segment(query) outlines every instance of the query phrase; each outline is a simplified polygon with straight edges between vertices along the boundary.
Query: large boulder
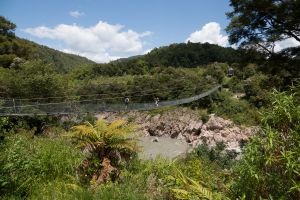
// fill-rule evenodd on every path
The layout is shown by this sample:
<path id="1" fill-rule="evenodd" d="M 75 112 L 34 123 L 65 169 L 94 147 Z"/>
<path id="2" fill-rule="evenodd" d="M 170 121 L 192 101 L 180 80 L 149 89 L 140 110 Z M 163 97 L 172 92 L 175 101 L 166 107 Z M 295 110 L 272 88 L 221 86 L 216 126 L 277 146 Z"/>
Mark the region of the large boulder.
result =
<path id="1" fill-rule="evenodd" d="M 191 146 L 195 147 L 200 144 L 205 143 L 212 147 L 221 142 L 225 144 L 227 150 L 233 150 L 237 152 L 241 152 L 240 143 L 243 143 L 260 130 L 256 127 L 242 127 L 235 125 L 232 121 L 213 115 L 215 114 L 210 115 L 209 120 L 204 124 L 199 118 L 197 112 L 186 108 L 177 108 L 177 109 L 168 111 L 162 114 L 157 114 L 153 116 L 146 112 L 130 112 L 121 114 L 119 113 L 102 113 L 96 116 L 99 118 L 104 118 L 110 121 L 122 118 L 129 119 L 139 125 L 140 125 L 140 132 L 146 135 L 161 137 L 162 136 L 174 138 L 188 142 Z"/>
<path id="2" fill-rule="evenodd" d="M 204 128 L 206 128 L 208 130 L 223 129 L 227 127 L 229 127 L 233 124 L 230 120 L 226 120 L 220 117 L 216 117 L 215 115 L 210 115 L 210 117 L 206 124 Z"/>

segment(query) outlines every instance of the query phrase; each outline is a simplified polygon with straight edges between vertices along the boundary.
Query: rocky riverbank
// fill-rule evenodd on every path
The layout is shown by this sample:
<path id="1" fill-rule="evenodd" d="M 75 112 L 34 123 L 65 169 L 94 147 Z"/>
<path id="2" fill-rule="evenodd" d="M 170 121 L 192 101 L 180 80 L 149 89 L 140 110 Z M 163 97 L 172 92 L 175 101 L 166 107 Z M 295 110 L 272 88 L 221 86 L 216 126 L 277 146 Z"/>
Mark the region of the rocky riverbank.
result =
<path id="1" fill-rule="evenodd" d="M 252 127 L 236 126 L 233 122 L 211 114 L 207 122 L 203 123 L 196 111 L 186 108 L 178 108 L 176 109 L 167 111 L 161 114 L 151 114 L 151 112 L 139 112 L 117 113 L 102 113 L 96 116 L 99 118 L 103 118 L 110 121 L 122 118 L 140 125 L 140 130 L 145 136 L 169 137 L 185 141 L 193 147 L 203 143 L 207 143 L 211 147 L 215 146 L 217 143 L 222 142 L 225 144 L 227 150 L 233 150 L 239 153 L 241 150 L 240 145 L 248 140 L 252 136 L 258 132 L 258 127 Z"/>

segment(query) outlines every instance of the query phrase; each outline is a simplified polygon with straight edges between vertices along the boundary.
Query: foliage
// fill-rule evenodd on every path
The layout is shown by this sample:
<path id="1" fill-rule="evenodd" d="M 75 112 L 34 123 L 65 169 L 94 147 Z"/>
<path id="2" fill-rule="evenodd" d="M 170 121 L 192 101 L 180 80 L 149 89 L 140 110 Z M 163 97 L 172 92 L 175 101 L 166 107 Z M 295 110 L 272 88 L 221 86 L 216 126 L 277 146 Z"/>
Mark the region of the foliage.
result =
<path id="1" fill-rule="evenodd" d="M 55 71 L 53 65 L 46 64 L 41 61 L 29 61 L 31 62 L 26 62 L 20 65 L 19 69 L 6 69 L 0 68 L 0 79 L 1 87 L 5 92 L 8 97 L 19 97 L 26 98 L 50 96 L 63 96 L 64 91 L 68 84 L 66 80 L 60 75 Z"/>
<path id="2" fill-rule="evenodd" d="M 207 109 L 197 109 L 198 114 L 203 123 L 206 123 L 209 119 L 209 115 Z"/>
<path id="3" fill-rule="evenodd" d="M 251 0 L 231 0 L 230 4 L 233 9 L 233 11 L 227 14 L 227 15 L 231 21 L 227 28 L 230 43 L 234 43 L 240 45 L 241 48 L 246 49 L 246 52 L 253 50 L 263 52 L 262 55 L 265 54 L 263 61 L 260 65 L 260 69 L 263 73 L 268 75 L 271 79 L 268 85 L 272 84 L 272 86 L 281 89 L 291 84 L 292 79 L 299 78 L 299 44 L 295 47 L 288 47 L 278 52 L 277 43 L 286 39 L 292 39 L 299 42 L 300 40 L 299 19 L 300 14 L 299 9 L 299 1 L 263 0 L 265 1 Z M 249 62 L 253 63 L 256 57 L 250 57 Z M 272 80 L 273 76 L 276 78 Z"/>
<path id="4" fill-rule="evenodd" d="M 229 67 L 228 65 L 220 63 L 213 63 L 215 64 L 211 64 L 207 66 L 207 70 L 203 73 L 203 77 L 204 76 L 214 77 L 218 82 L 218 83 L 222 83 L 224 78 L 225 78 L 225 71 L 226 73 Z"/>
<path id="5" fill-rule="evenodd" d="M 5 18 L 6 17 L 0 16 L 0 35 L 3 35 L 14 36 L 14 31 L 16 27 L 16 25 Z"/>
<path id="6" fill-rule="evenodd" d="M 214 69 L 210 68 L 205 69 L 201 68 L 190 69 L 186 68 L 173 68 L 155 68 L 146 75 L 138 75 L 132 76 L 132 75 L 109 77 L 100 77 L 92 80 L 90 75 L 84 75 L 88 78 L 77 82 L 78 88 L 77 86 L 76 92 L 80 94 L 102 94 L 104 95 L 99 95 L 99 98 L 104 98 L 103 101 L 114 103 L 122 103 L 125 96 L 130 98 L 130 102 L 154 102 L 154 97 L 159 97 L 160 101 L 167 100 L 173 100 L 179 98 L 186 98 L 203 92 L 211 88 L 217 84 L 217 77 L 211 77 L 207 80 L 203 75 L 203 73 Z M 82 99 L 86 99 L 88 97 L 82 97 Z"/>
<path id="7" fill-rule="evenodd" d="M 227 84 L 226 84 L 230 90 L 231 91 L 235 93 L 240 93 L 244 92 L 244 86 L 241 80 L 239 79 L 235 76 L 229 79 Z"/>
<path id="8" fill-rule="evenodd" d="M 213 97 L 213 101 L 211 108 L 211 112 L 216 113 L 218 116 L 222 116 L 230 119 L 237 124 L 254 125 L 258 124 L 259 118 L 257 110 L 254 106 L 252 106 L 246 101 L 232 98 L 232 94 L 224 90 Z"/>
<path id="9" fill-rule="evenodd" d="M 92 153 L 92 157 L 87 159 L 80 168 L 81 174 L 87 178 L 91 178 L 91 184 L 98 185 L 107 181 L 112 172 L 119 173 L 115 167 L 117 167 L 117 162 L 121 161 L 122 157 L 127 157 L 133 154 L 137 151 L 136 140 L 133 136 L 136 129 L 136 126 L 132 124 L 126 124 L 126 121 L 122 120 L 117 120 L 111 123 L 104 120 L 99 120 L 93 125 L 88 122 L 82 125 L 78 125 L 73 127 L 69 137 L 73 138 L 78 144 L 77 147 L 82 149 L 86 148 Z M 99 172 L 99 166 L 101 169 Z M 89 172 L 85 171 L 89 169 Z"/>
<path id="10" fill-rule="evenodd" d="M 217 165 L 225 169 L 229 169 L 236 163 L 235 159 L 237 155 L 238 154 L 234 151 L 231 151 L 225 150 L 225 146 L 224 143 L 217 143 L 215 147 L 209 147 L 207 144 L 203 143 L 205 144 L 198 145 L 195 150 L 194 150 L 197 155 L 198 156 L 202 159 L 206 159 L 212 162 L 219 164 Z"/>
<path id="11" fill-rule="evenodd" d="M 169 107 L 164 107 L 152 110 L 148 112 L 151 116 L 154 116 L 159 114 L 161 115 L 165 113 L 166 112 L 176 109 L 176 107 L 172 106 L 167 106 Z"/>
<path id="12" fill-rule="evenodd" d="M 62 200 L 85 199 L 117 199 L 124 200 L 122 199 L 131 200 L 166 199 L 167 195 L 167 192 L 161 181 L 166 172 L 170 173 L 170 163 L 164 160 L 160 159 L 149 161 L 142 161 L 137 159 L 133 159 L 126 168 L 121 171 L 123 175 L 119 181 L 115 182 L 108 182 L 105 184 L 100 185 L 96 188 L 91 188 L 80 185 L 75 179 L 75 177 L 64 180 L 59 179 L 41 184 L 38 186 L 33 194 L 29 199 L 53 199 Z"/>
<path id="13" fill-rule="evenodd" d="M 251 140 L 244 152 L 243 158 L 236 169 L 237 179 L 233 186 L 234 198 L 244 196 L 248 199 L 257 199 L 261 198 L 266 199 L 300 199 L 300 193 L 299 180 L 300 174 L 299 156 L 300 144 L 299 132 L 300 130 L 300 108 L 299 103 L 295 102 L 295 97 L 282 92 L 274 91 L 272 97 L 272 105 L 268 111 L 264 112 L 262 122 L 262 132 L 257 136 Z"/>
<path id="14" fill-rule="evenodd" d="M 0 132 L 1 136 L 6 132 L 10 131 L 10 130 L 12 127 L 12 123 L 10 122 L 8 117 L 0 117 Z"/>
<path id="15" fill-rule="evenodd" d="M 83 125 L 78 125 L 73 127 L 73 131 L 70 135 L 70 137 L 75 139 L 78 143 L 78 147 L 81 148 L 85 147 L 89 147 L 100 156 L 108 156 L 113 150 L 133 152 L 136 150 L 136 141 L 132 138 L 127 136 L 134 133 L 136 126 L 131 124 L 126 125 L 126 121 L 121 120 L 117 120 L 109 124 L 106 120 L 98 120 L 94 126 L 88 122 Z"/>
<path id="16" fill-rule="evenodd" d="M 231 48 L 227 48 L 221 47 L 217 45 L 207 43 L 203 44 L 199 43 L 183 43 L 179 44 L 171 44 L 173 45 L 157 48 L 146 55 L 127 59 L 122 59 L 108 63 L 104 64 L 98 64 L 94 65 L 87 71 L 84 73 L 90 73 L 90 76 L 94 77 L 97 76 L 113 76 L 136 75 L 143 75 L 148 73 L 156 68 L 165 68 L 172 67 L 176 68 L 180 67 L 189 68 L 195 68 L 200 66 L 204 68 L 206 64 L 207 65 L 215 62 L 222 63 L 232 63 L 241 61 L 241 55 L 244 52 Z"/>
<path id="17" fill-rule="evenodd" d="M 0 144 L 1 145 L 0 162 L 0 169 L 1 177 L 0 181 L 1 189 L 1 193 L 7 195 L 13 194 L 17 196 L 18 195 L 23 197 L 31 194 L 35 187 L 41 183 L 57 179 L 58 178 L 67 178 L 68 175 L 75 175 L 75 168 L 81 161 L 83 157 L 79 151 L 74 150 L 73 146 L 68 142 L 59 138 L 52 139 L 40 137 L 36 138 L 29 134 L 24 135 L 20 133 L 6 138 L 4 142 Z"/>
<path id="18" fill-rule="evenodd" d="M 145 59 L 149 64 L 149 65 L 154 67 L 158 66 L 189 67 L 193 67 L 201 65 L 206 65 L 215 62 L 224 62 L 231 63 L 240 61 L 240 52 L 235 50 L 231 48 L 224 48 L 217 45 L 206 43 L 203 44 L 199 43 L 195 43 L 187 42 L 189 43 L 174 44 L 164 47 L 156 48 L 146 55 L 145 54 Z"/>
<path id="19" fill-rule="evenodd" d="M 199 151 L 193 151 L 192 153 L 188 154 L 186 158 L 177 160 L 174 164 L 171 170 L 171 175 L 166 177 L 166 184 L 169 189 L 173 195 L 178 199 L 226 199 L 227 194 L 228 174 L 221 166 L 219 166 L 218 162 L 207 159 L 206 155 L 203 154 Z"/>
<path id="20" fill-rule="evenodd" d="M 263 74 L 260 73 L 248 78 L 245 82 L 244 91 L 245 89 L 245 99 L 246 97 L 249 101 L 251 103 L 258 107 L 260 107 L 268 102 L 268 96 L 269 94 L 267 89 L 266 88 L 268 84 L 267 82 L 269 81 L 267 76 Z"/>
<path id="21" fill-rule="evenodd" d="M 0 67 L 10 67 L 13 62 L 14 58 L 17 58 L 25 60 L 41 60 L 46 63 L 54 65 L 54 68 L 59 72 L 67 72 L 78 67 L 86 65 L 90 65 L 95 64 L 94 62 L 82 57 L 76 55 L 64 53 L 35 43 L 27 40 L 16 37 L 15 36 L 14 32 L 16 25 L 8 20 L 4 17 L 0 15 Z"/>
<path id="22" fill-rule="evenodd" d="M 229 33 L 229 41 L 232 43 L 237 43 L 242 41 L 242 44 L 247 44 L 251 43 L 258 44 L 266 50 L 272 53 L 273 43 L 287 38 L 293 38 L 300 42 L 299 19 L 300 14 L 299 9 L 299 1 L 295 1 L 267 0 L 263 1 L 251 0 L 246 1 L 244 0 L 231 0 L 230 4 L 233 9 L 233 11 L 227 14 L 227 15 L 231 21 L 227 28 L 227 32 Z"/>
<path id="23" fill-rule="evenodd" d="M 208 189 L 205 187 L 203 182 L 201 183 L 199 183 L 185 176 L 184 176 L 179 170 L 177 179 L 179 179 L 183 184 L 185 189 L 182 189 L 174 188 L 170 190 L 174 193 L 175 198 L 180 199 L 188 199 L 186 200 L 193 199 L 206 199 L 210 200 L 214 199 L 213 197 L 213 193 Z"/>
<path id="24" fill-rule="evenodd" d="M 5 67 L 9 67 L 11 63 L 13 63 L 14 58 L 17 56 L 13 54 L 2 54 L 4 55 L 0 55 L 0 66 Z"/>
<path id="25" fill-rule="evenodd" d="M 28 43 L 32 45 L 33 49 L 29 59 L 32 60 L 38 59 L 43 61 L 46 63 L 54 65 L 55 70 L 61 73 L 66 73 L 71 71 L 80 67 L 87 67 L 87 68 L 91 65 L 95 64 L 94 62 L 84 57 L 82 57 L 78 55 L 70 54 L 58 51 L 45 46 L 42 46 L 35 43 L 23 39 L 24 43 Z"/>

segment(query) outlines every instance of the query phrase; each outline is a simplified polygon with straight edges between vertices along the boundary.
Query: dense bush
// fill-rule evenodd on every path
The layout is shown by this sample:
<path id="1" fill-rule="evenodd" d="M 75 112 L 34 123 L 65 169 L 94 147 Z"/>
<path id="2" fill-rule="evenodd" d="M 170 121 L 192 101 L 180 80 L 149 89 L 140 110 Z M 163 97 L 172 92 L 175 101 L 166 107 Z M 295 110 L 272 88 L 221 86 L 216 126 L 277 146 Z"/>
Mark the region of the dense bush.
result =
<path id="1" fill-rule="evenodd" d="M 219 164 L 217 165 L 225 169 L 229 169 L 236 163 L 235 160 L 236 156 L 237 158 L 237 154 L 235 151 L 231 151 L 225 150 L 225 146 L 224 143 L 217 143 L 215 147 L 209 147 L 206 143 L 199 145 L 195 150 L 196 155 L 200 157 L 202 159 L 206 159 L 212 162 Z"/>
<path id="2" fill-rule="evenodd" d="M 269 93 L 266 86 L 270 85 L 268 84 L 268 80 L 269 81 L 267 76 L 263 74 L 260 73 L 248 78 L 245 82 L 244 91 L 245 89 L 246 98 L 253 104 L 258 107 L 260 107 L 268 102 L 268 97 Z"/>
<path id="3" fill-rule="evenodd" d="M 242 81 L 235 76 L 233 77 L 232 78 L 228 80 L 227 85 L 230 90 L 231 91 L 237 93 L 243 93 L 244 91 L 244 85 Z"/>
<path id="4" fill-rule="evenodd" d="M 130 162 L 127 167 L 122 170 L 122 178 L 116 182 L 109 182 L 92 189 L 79 185 L 77 181 L 73 179 L 65 180 L 56 180 L 42 184 L 37 189 L 30 198 L 35 199 L 53 199 L 62 200 L 85 199 L 117 199 L 124 200 L 122 199 L 131 200 L 166 199 L 168 196 L 167 188 L 164 187 L 162 179 L 171 174 L 171 164 L 169 161 L 157 158 L 156 160 L 148 161 L 142 161 L 138 159 L 135 159 Z"/>
<path id="5" fill-rule="evenodd" d="M 63 139 L 57 138 L 41 138 L 43 137 L 36 138 L 32 135 L 28 133 L 24 135 L 20 133 L 18 135 L 14 135 L 6 138 L 4 142 L 1 143 L 0 154 L 0 171 L 1 177 L 0 182 L 2 195 L 7 195 L 5 196 L 14 195 L 24 197 L 31 194 L 35 187 L 42 183 L 43 183 L 57 179 L 68 179 L 68 175 L 75 175 L 75 169 L 81 161 L 83 157 L 79 151 L 75 150 L 73 145 Z"/>
<path id="6" fill-rule="evenodd" d="M 30 61 L 22 64 L 16 69 L 6 69 L 0 68 L 0 81 L 1 85 L 0 89 L 5 93 L 2 96 L 14 98 L 34 98 L 39 97 L 39 98 L 52 96 L 64 96 L 67 89 L 68 84 L 67 79 L 64 79 L 63 76 L 58 74 L 55 70 L 53 65 L 46 64 L 40 61 Z M 27 103 L 24 99 L 21 103 Z M 38 99 L 40 102 L 44 99 Z"/>
<path id="7" fill-rule="evenodd" d="M 221 91 L 223 92 L 217 93 L 214 97 L 213 102 L 211 106 L 210 111 L 217 114 L 217 115 L 225 117 L 230 119 L 237 124 L 255 125 L 258 124 L 259 120 L 259 116 L 257 110 L 254 106 L 251 106 L 248 102 L 244 100 L 240 100 L 233 98 L 231 93 L 226 91 Z"/>
<path id="8" fill-rule="evenodd" d="M 300 172 L 300 165 L 299 161 L 300 149 L 300 137 L 299 133 L 300 129 L 300 108 L 299 101 L 297 104 L 293 95 L 288 95 L 285 93 L 274 92 L 272 96 L 272 105 L 270 109 L 263 114 L 262 132 L 251 140 L 244 152 L 243 158 L 236 168 L 237 176 L 232 188 L 235 198 L 244 196 L 247 199 L 300 199 L 300 180 L 299 176 Z"/>

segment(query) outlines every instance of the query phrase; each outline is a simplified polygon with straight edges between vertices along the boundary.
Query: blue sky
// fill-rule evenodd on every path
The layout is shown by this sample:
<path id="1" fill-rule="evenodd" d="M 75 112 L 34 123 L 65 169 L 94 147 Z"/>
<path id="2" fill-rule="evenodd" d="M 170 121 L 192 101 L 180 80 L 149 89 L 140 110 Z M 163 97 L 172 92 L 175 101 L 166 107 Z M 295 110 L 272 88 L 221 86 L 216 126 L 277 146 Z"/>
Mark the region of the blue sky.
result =
<path id="1" fill-rule="evenodd" d="M 82 55 L 99 62 L 106 62 L 121 57 L 125 57 L 144 53 L 155 47 L 176 43 L 185 42 L 189 40 L 193 42 L 207 42 L 214 43 L 224 46 L 228 45 L 226 34 L 224 30 L 228 23 L 225 13 L 231 10 L 228 1 L 212 0 L 152 0 L 150 1 L 142 0 L 36 0 L 0 0 L 0 14 L 17 24 L 16 34 L 21 37 L 67 52 Z"/>

